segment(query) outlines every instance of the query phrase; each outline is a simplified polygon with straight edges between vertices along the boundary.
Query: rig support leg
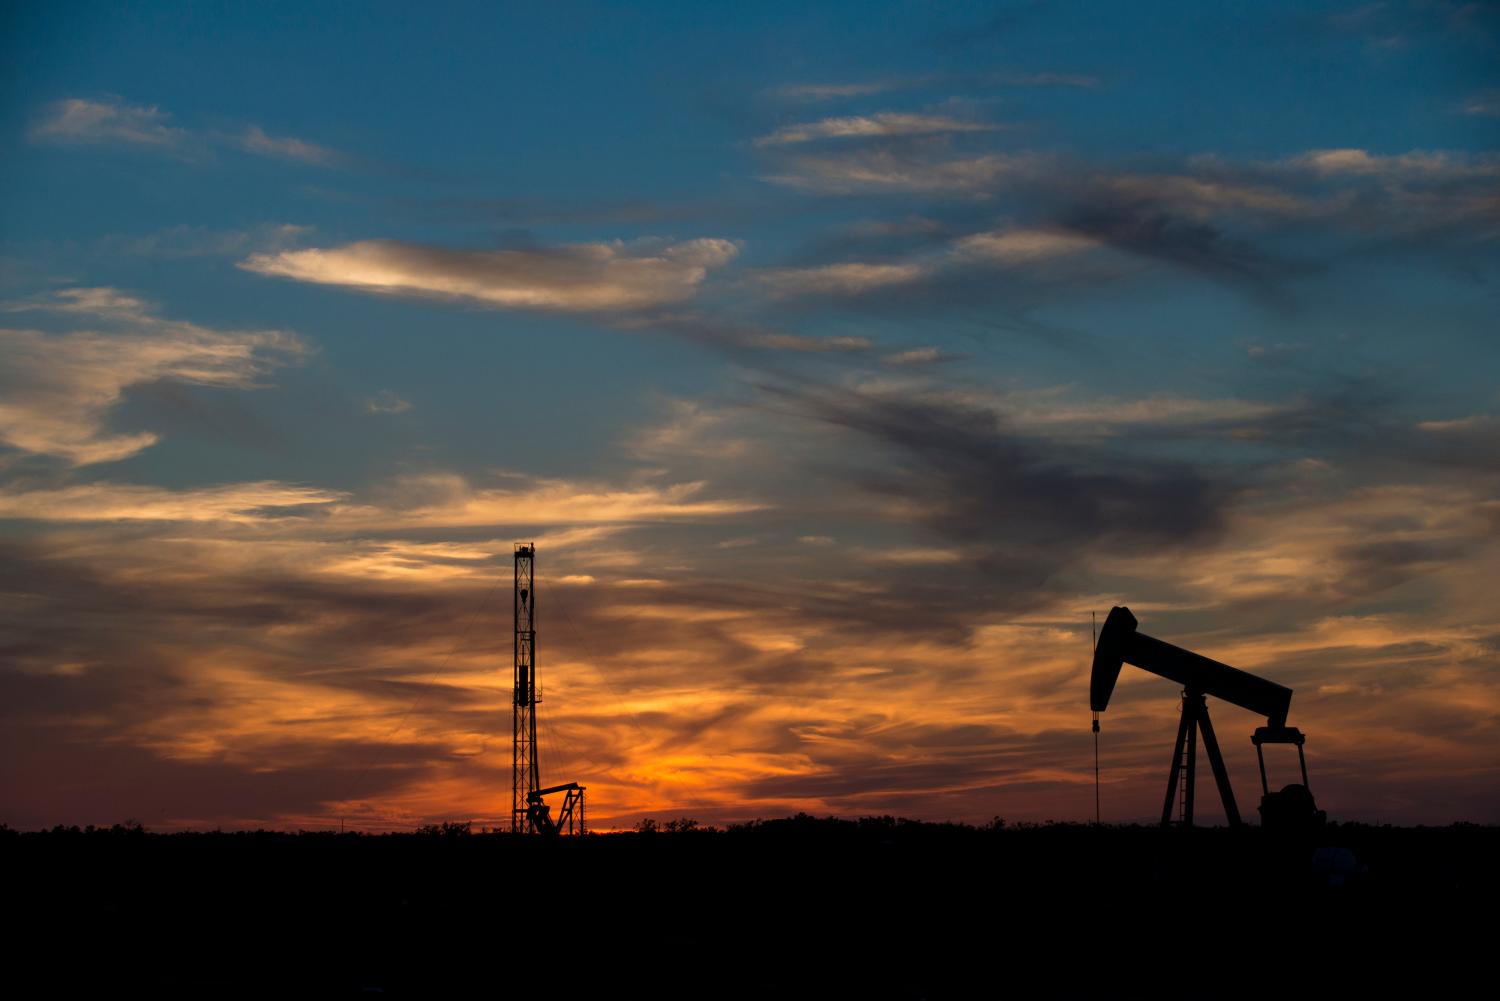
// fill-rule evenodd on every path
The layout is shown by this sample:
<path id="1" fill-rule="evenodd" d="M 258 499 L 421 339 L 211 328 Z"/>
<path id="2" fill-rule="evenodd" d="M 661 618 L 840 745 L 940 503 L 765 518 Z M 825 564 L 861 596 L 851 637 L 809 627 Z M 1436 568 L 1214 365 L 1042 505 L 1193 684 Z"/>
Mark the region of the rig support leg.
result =
<path id="1" fill-rule="evenodd" d="M 1224 808 L 1227 822 L 1232 827 L 1240 826 L 1242 822 L 1218 743 L 1215 736 L 1206 706 L 1201 709 L 1200 723 L 1204 746 L 1209 759 Z"/>
<path id="2" fill-rule="evenodd" d="M 1183 753 L 1191 721 L 1187 705 L 1184 702 L 1177 733 L 1162 814 L 1161 826 L 1170 826 L 1173 809 L 1176 801 L 1179 778 L 1183 760 Z"/>

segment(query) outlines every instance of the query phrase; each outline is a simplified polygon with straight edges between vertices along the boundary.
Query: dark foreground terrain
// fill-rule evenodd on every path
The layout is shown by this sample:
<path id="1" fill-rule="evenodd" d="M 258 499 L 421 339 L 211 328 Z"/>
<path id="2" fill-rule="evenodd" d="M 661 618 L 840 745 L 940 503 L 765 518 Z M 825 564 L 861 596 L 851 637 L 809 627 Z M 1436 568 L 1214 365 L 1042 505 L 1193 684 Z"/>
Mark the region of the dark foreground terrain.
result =
<path id="1" fill-rule="evenodd" d="M 1330 826 L 1307 838 L 1272 838 L 1259 829 L 1193 831 L 1057 825 L 984 829 L 875 820 L 844 822 L 801 817 L 718 832 L 653 832 L 552 840 L 452 833 L 383 836 L 267 833 L 155 835 L 130 831 L 0 834 L 6 884 L 7 984 L 25 986 L 10 996 L 283 997 L 380 993 L 413 996 L 912 997 L 1384 997 L 1446 994 L 1489 969 L 1500 830 L 1473 826 L 1412 829 Z"/>

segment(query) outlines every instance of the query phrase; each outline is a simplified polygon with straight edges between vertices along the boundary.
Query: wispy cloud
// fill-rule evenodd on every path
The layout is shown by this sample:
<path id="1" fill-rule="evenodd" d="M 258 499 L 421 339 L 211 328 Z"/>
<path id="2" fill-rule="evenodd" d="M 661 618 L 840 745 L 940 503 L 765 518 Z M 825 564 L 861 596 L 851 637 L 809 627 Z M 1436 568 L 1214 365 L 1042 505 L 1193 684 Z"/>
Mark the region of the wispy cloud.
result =
<path id="1" fill-rule="evenodd" d="M 236 149 L 256 155 L 295 160 L 321 166 L 333 166 L 343 158 L 335 151 L 298 138 L 270 136 L 258 125 L 248 125 L 238 132 L 228 133 L 209 130 L 194 130 L 171 124 L 171 116 L 155 106 L 136 106 L 112 96 L 99 99 L 69 98 L 49 104 L 30 130 L 30 138 L 35 142 L 73 144 L 121 144 L 149 148 L 182 156 L 200 155 L 215 147 Z"/>
<path id="2" fill-rule="evenodd" d="M 61 522 L 157 521 L 182 523 L 203 522 L 258 522 L 285 516 L 290 509 L 327 505 L 339 499 L 339 494 L 325 490 L 267 481 L 184 490 L 103 482 L 50 489 L 18 490 L 0 488 L 0 518 Z"/>
<path id="3" fill-rule="evenodd" d="M 458 250 L 384 240 L 363 241 L 338 247 L 253 255 L 240 264 L 245 270 L 307 282 L 336 285 L 373 293 L 450 298 L 493 307 L 583 312 L 636 310 L 688 300 L 711 270 L 724 266 L 736 256 L 737 245 L 725 239 L 698 239 L 670 245 L 654 241 L 574 244 L 554 247 L 486 251 Z"/>
<path id="4" fill-rule="evenodd" d="M 868 338 L 850 335 L 840 336 L 815 336 L 768 332 L 761 335 L 752 342 L 752 346 L 807 354 L 842 353 L 853 353 L 867 351 L 874 343 Z"/>
<path id="5" fill-rule="evenodd" d="M 345 507 L 336 514 L 349 524 L 439 527 L 501 525 L 526 526 L 646 523 L 723 517 L 763 509 L 764 503 L 755 500 L 710 497 L 707 482 L 697 481 L 664 485 L 621 485 L 534 478 L 514 487 L 477 486 L 467 478 L 449 473 L 396 479 L 367 502 Z"/>
<path id="6" fill-rule="evenodd" d="M 861 352 L 871 347 L 872 341 L 866 337 L 855 335 L 809 335 L 731 319 L 718 315 L 696 312 L 668 311 L 651 313 L 638 317 L 624 316 L 618 323 L 628 329 L 648 329 L 666 332 L 732 352 L 756 351 L 791 352 L 801 354 L 840 354 Z"/>
<path id="7" fill-rule="evenodd" d="M 1036 72 L 1034 73 L 1021 73 L 997 74 L 996 79 L 1000 82 L 1016 86 L 1031 87 L 1065 87 L 1085 89 L 1093 89 L 1102 85 L 1102 79 L 1095 75 L 1076 73 Z"/>
<path id="8" fill-rule="evenodd" d="M 412 409 L 411 403 L 389 390 L 381 390 L 365 401 L 366 412 L 374 414 L 397 414 L 406 412 Z"/>
<path id="9" fill-rule="evenodd" d="M 1492 117 L 1500 116 L 1500 91 L 1484 91 L 1470 96 L 1458 108 L 1459 113 L 1472 116 Z"/>
<path id="10" fill-rule="evenodd" d="M 910 136 L 952 133 L 993 131 L 1002 127 L 998 124 L 970 121 L 941 115 L 889 112 L 869 115 L 827 118 L 814 122 L 786 126 L 756 140 L 757 146 L 772 146 L 805 143 L 820 140 Z"/>
<path id="11" fill-rule="evenodd" d="M 779 96 L 801 100 L 816 101 L 872 95 L 898 88 L 900 82 L 888 82 L 872 81 L 829 84 L 790 84 L 776 88 L 773 92 Z"/>
<path id="12" fill-rule="evenodd" d="M 1284 216 L 1301 216 L 1321 214 L 1326 210 L 1299 193 L 1271 184 L 1181 173 L 1105 173 L 1093 179 L 1094 189 L 1099 195 L 1110 196 L 1139 205 L 1161 206 L 1183 216 L 1203 218 L 1222 212 L 1245 212 Z"/>
<path id="13" fill-rule="evenodd" d="M 774 96 L 806 102 L 835 101 L 900 91 L 945 88 L 973 89 L 993 87 L 1061 87 L 1091 89 L 1099 87 L 1102 82 L 1099 77 L 1085 73 L 999 71 L 984 73 L 947 74 L 929 74 L 882 80 L 858 81 L 839 83 L 817 83 L 790 84 L 775 88 L 771 92 Z"/>
<path id="14" fill-rule="evenodd" d="M 756 277 L 774 296 L 819 294 L 832 295 L 852 295 L 910 283 L 926 276 L 929 270 L 921 264 L 909 263 L 840 263 L 807 268 L 765 269 Z"/>
<path id="15" fill-rule="evenodd" d="M 339 161 L 340 155 L 331 149 L 292 137 L 274 137 L 267 134 L 258 126 L 247 127 L 239 139 L 241 147 L 249 152 L 261 155 L 295 160 L 323 166 L 333 165 Z"/>
<path id="16" fill-rule="evenodd" d="M 1065 288 L 1119 281 L 1143 263 L 1169 265 L 1184 274 L 1196 274 L 1283 309 L 1293 304 L 1295 283 L 1328 264 L 1296 236 L 1316 225 L 1325 238 L 1347 249 L 1415 245 L 1459 251 L 1500 236 L 1500 161 L 1488 154 L 1443 150 L 1382 154 L 1363 149 L 1316 149 L 1270 161 L 1198 155 L 1173 162 L 1108 164 L 1043 152 L 955 154 L 945 142 L 875 141 L 865 147 L 834 153 L 774 151 L 781 169 L 765 180 L 822 196 L 887 196 L 909 216 L 943 217 L 943 202 L 958 200 L 1011 217 L 1005 226 L 959 235 L 952 224 L 922 231 L 871 230 L 830 243 L 858 263 L 861 250 L 888 266 L 921 267 L 925 273 L 911 276 L 906 302 L 937 302 L 923 291 L 996 296 L 995 286 L 978 284 L 984 268 L 996 265 L 1017 269 L 1010 302 L 1031 301 Z M 1022 267 L 1048 279 L 1049 285 L 1021 281 Z M 1109 257 L 1087 253 L 1096 248 L 1117 252 Z"/>
<path id="17" fill-rule="evenodd" d="M 310 226 L 286 223 L 268 223 L 237 229 L 219 229 L 199 226 L 179 225 L 136 236 L 116 235 L 101 237 L 96 244 L 104 253 L 155 259 L 173 259 L 221 256 L 240 257 L 250 253 L 265 253 L 286 249 L 304 240 L 313 230 Z"/>
<path id="18" fill-rule="evenodd" d="M 947 192 L 981 194 L 989 193 L 1001 182 L 1031 174 L 1040 166 L 1041 158 L 1033 155 L 988 154 L 970 157 L 946 158 L 904 153 L 889 149 L 874 149 L 865 151 L 837 154 L 796 156 L 789 161 L 789 170 L 766 176 L 768 181 L 810 191 L 840 194 L 867 192 Z"/>
<path id="19" fill-rule="evenodd" d="M 507 527 L 532 530 L 549 529 L 586 532 L 601 528 L 721 519 L 764 510 L 767 504 L 753 499 L 713 496 L 706 481 L 648 485 L 529 478 L 515 486 L 481 483 L 452 472 L 389 479 L 360 495 L 295 484 L 266 481 L 181 489 L 103 481 L 54 487 L 0 487 L 0 518 L 53 522 L 159 521 L 185 524 L 219 522 L 276 528 L 282 539 L 299 526 L 310 531 L 378 532 Z M 549 544 L 562 545 L 568 540 L 550 537 Z"/>
<path id="20" fill-rule="evenodd" d="M 57 290 L 48 294 L 0 304 L 0 312 L 19 313 L 38 311 L 85 316 L 108 322 L 146 322 L 152 319 L 152 307 L 140 298 L 111 287 L 76 287 Z"/>
<path id="21" fill-rule="evenodd" d="M 1078 253 L 1099 246 L 1099 242 L 1087 236 L 1058 229 L 1013 228 L 975 234 L 959 239 L 955 244 L 954 250 L 960 254 L 1006 262 L 1032 261 Z"/>
<path id="22" fill-rule="evenodd" d="M 72 98 L 57 102 L 49 107 L 46 115 L 32 127 L 30 135 L 34 140 L 51 142 L 90 143 L 114 142 L 175 150 L 190 137 L 186 130 L 167 124 L 170 117 L 155 107 L 133 106 L 114 99 L 96 101 Z"/>
<path id="23" fill-rule="evenodd" d="M 728 424 L 726 416 L 688 400 L 675 400 L 670 402 L 668 419 L 636 432 L 627 439 L 627 446 L 633 455 L 650 460 L 681 459 L 684 455 L 696 458 L 734 457 L 743 455 L 751 445 L 746 437 L 722 433 Z"/>
<path id="24" fill-rule="evenodd" d="M 950 357 L 934 345 L 895 352 L 892 352 L 882 356 L 881 360 L 884 364 L 899 367 L 909 367 L 935 364 Z"/>
<path id="25" fill-rule="evenodd" d="M 1358 148 L 1315 149 L 1276 160 L 1234 160 L 1206 154 L 1158 165 L 1158 169 L 1088 162 L 1039 151 L 956 155 L 942 142 L 910 144 L 877 139 L 866 147 L 834 153 L 781 152 L 781 170 L 767 174 L 765 180 L 813 193 L 840 195 L 877 194 L 998 200 L 1010 197 L 1026 208 L 1033 228 L 1058 227 L 1091 236 L 1077 219 L 1130 219 L 1135 230 L 1151 226 L 1167 229 L 1232 220 L 1259 226 L 1321 221 L 1333 232 L 1351 234 L 1453 231 L 1493 232 L 1500 209 L 1494 183 L 1500 178 L 1500 160 L 1493 155 L 1447 150 L 1418 150 L 1385 155 Z"/>
<path id="26" fill-rule="evenodd" d="M 1284 161 L 1285 165 L 1306 169 L 1324 176 L 1348 175 L 1403 180 L 1459 180 L 1500 177 L 1500 157 L 1456 154 L 1444 151 L 1416 151 L 1400 154 L 1373 154 L 1361 148 L 1340 148 L 1309 151 Z"/>
<path id="27" fill-rule="evenodd" d="M 880 262 L 841 262 L 797 268 L 768 268 L 757 271 L 753 278 L 773 299 L 819 296 L 859 297 L 916 286 L 950 283 L 980 274 L 993 275 L 997 269 L 1052 266 L 1060 259 L 1074 257 L 1106 245 L 1099 237 L 1059 226 L 1047 227 L 1010 226 L 954 238 L 937 245 L 925 245 L 903 260 Z M 916 363 L 917 355 L 903 363 Z"/>
<path id="28" fill-rule="evenodd" d="M 0 356 L 6 361 L 0 375 L 0 442 L 27 452 L 57 456 L 75 465 L 117 461 L 135 454 L 159 441 L 155 431 L 120 433 L 109 430 L 106 420 L 130 386 L 165 380 L 200 385 L 253 389 L 262 375 L 305 354 L 306 347 L 296 335 L 282 331 L 222 331 L 157 317 L 142 300 L 110 288 L 64 289 L 50 299 L 8 304 L 9 311 L 44 309 L 118 325 L 114 332 L 87 330 L 56 334 L 26 329 L 0 329 Z"/>

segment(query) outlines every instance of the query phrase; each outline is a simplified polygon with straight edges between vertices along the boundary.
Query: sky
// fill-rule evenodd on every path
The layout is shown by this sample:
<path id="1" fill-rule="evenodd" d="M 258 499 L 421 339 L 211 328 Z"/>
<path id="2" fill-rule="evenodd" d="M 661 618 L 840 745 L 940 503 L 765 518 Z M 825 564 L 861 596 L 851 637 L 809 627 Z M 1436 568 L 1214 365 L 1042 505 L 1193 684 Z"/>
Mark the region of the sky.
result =
<path id="1" fill-rule="evenodd" d="M 56 3 L 0 13 L 0 821 L 17 828 L 139 820 L 149 828 L 403 829 L 435 821 L 509 822 L 512 547 L 535 542 L 542 780 L 586 784 L 590 821 L 604 828 L 684 815 L 712 824 L 804 812 L 985 822 L 1093 819 L 1096 782 L 1087 692 L 1093 615 L 1127 604 L 1146 632 L 1291 687 L 1314 793 L 1333 818 L 1388 823 L 1500 822 L 1500 343 L 1500 8 L 1488 2 L 719 4 Z M 1110 823 L 1158 816 L 1180 699 L 1173 683 L 1127 666 L 1099 733 L 1100 815 Z M 1249 711 L 1211 704 L 1244 813 L 1259 800 Z M 1289 748 L 1267 749 L 1273 786 L 1297 778 Z"/>

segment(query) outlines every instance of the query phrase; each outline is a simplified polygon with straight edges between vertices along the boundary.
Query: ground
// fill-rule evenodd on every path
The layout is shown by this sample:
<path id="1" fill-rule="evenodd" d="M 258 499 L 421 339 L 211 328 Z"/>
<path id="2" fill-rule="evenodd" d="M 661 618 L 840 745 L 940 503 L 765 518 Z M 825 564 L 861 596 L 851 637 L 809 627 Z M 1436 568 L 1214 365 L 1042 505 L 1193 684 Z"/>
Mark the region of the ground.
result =
<path id="1" fill-rule="evenodd" d="M 258 833 L 152 834 L 132 831 L 12 833 L 0 839 L 8 879 L 13 975 L 48 992 L 246 997 L 382 993 L 413 996 L 547 994 L 936 997 L 1014 994 L 1050 997 L 1344 996 L 1348 991 L 1444 993 L 1481 969 L 1483 920 L 1465 917 L 1466 905 L 1494 899 L 1497 829 L 1488 827 L 1400 828 L 1331 825 L 1310 836 L 1276 838 L 1259 829 L 1189 831 L 1071 825 L 974 828 L 873 819 L 852 823 L 802 817 L 731 830 L 610 834 L 557 840 L 450 832 L 391 836 Z"/>

